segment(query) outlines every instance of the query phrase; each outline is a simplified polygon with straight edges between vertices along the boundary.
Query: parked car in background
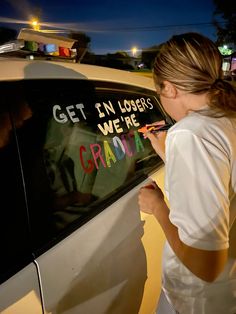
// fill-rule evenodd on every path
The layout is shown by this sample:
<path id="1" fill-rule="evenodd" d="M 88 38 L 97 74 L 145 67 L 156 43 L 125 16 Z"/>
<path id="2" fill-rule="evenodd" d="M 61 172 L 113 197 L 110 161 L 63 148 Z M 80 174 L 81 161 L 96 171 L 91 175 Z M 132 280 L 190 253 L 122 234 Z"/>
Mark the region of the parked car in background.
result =
<path id="1" fill-rule="evenodd" d="M 164 241 L 164 236 L 158 224 L 153 217 L 139 212 L 137 201 L 138 190 L 152 177 L 163 188 L 164 165 L 147 141 L 137 130 L 147 123 L 165 119 L 168 123 L 172 122 L 163 110 L 155 92 L 155 88 L 151 79 L 123 71 L 68 62 L 33 60 L 22 60 L 6 58 L 0 60 L 0 116 L 1 202 L 0 239 L 1 256 L 0 265 L 0 312 L 5 314 L 10 313 L 68 313 L 72 314 L 97 313 L 137 313 L 146 314 L 154 312 L 160 291 L 161 254 Z"/>

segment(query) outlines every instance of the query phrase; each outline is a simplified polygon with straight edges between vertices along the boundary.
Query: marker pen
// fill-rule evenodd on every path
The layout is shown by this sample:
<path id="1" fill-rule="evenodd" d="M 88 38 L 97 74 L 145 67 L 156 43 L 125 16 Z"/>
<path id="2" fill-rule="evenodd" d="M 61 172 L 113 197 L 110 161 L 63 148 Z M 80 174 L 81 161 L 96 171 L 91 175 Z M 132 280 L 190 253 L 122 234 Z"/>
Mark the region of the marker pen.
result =
<path id="1" fill-rule="evenodd" d="M 138 128 L 138 132 L 144 133 L 149 132 L 154 133 L 154 134 L 161 131 L 165 131 L 169 129 L 172 125 L 173 124 L 168 124 L 162 125 L 147 125 L 139 129 Z"/>

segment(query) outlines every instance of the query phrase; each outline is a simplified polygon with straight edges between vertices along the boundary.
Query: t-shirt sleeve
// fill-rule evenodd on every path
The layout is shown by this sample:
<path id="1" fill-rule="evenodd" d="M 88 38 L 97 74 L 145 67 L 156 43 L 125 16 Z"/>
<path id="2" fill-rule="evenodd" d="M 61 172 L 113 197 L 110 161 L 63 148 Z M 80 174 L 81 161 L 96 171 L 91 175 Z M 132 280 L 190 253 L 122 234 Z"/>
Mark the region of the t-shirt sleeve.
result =
<path id="1" fill-rule="evenodd" d="M 218 250 L 228 248 L 229 224 L 229 204 L 228 193 L 230 177 L 230 165 L 226 153 L 222 151 L 210 142 L 197 136 L 190 131 L 186 130 L 178 130 L 168 135 L 166 142 L 166 187 L 168 191 L 168 195 L 170 208 L 170 220 L 178 229 L 179 236 L 182 242 L 192 247 L 209 250 Z"/>

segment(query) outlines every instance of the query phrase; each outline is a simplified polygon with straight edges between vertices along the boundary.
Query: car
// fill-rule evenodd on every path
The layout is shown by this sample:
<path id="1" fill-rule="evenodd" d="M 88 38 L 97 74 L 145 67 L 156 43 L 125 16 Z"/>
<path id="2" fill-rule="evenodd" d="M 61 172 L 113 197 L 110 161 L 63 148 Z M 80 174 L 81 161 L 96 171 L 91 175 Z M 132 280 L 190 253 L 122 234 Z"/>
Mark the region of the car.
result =
<path id="1" fill-rule="evenodd" d="M 71 313 L 138 313 L 143 314 L 154 313 L 160 292 L 161 278 L 161 256 L 165 237 L 155 218 L 139 211 L 137 197 L 139 189 L 152 179 L 157 181 L 162 189 L 164 185 L 164 164 L 153 150 L 148 140 L 138 131 L 143 126 L 158 120 L 164 120 L 169 123 L 174 123 L 163 109 L 156 93 L 152 79 L 140 76 L 130 72 L 65 61 L 32 60 L 8 57 L 0 59 L 0 119 L 1 201 L 0 244 L 1 250 L 0 273 L 0 313 Z"/>

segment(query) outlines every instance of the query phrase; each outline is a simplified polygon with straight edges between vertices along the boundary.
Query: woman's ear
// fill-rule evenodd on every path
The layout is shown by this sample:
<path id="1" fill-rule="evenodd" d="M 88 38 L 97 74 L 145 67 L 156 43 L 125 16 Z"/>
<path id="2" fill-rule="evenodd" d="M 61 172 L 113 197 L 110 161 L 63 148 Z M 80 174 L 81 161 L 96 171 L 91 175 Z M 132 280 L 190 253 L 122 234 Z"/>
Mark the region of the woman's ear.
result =
<path id="1" fill-rule="evenodd" d="M 163 81 L 162 85 L 162 89 L 161 91 L 163 96 L 167 98 L 176 98 L 177 94 L 177 90 L 176 88 L 171 82 L 167 81 Z"/>

